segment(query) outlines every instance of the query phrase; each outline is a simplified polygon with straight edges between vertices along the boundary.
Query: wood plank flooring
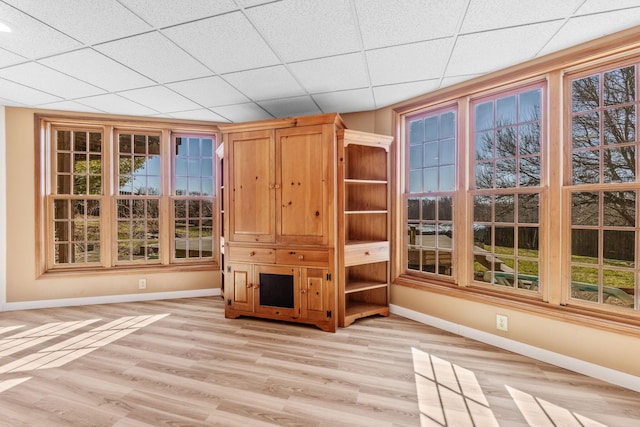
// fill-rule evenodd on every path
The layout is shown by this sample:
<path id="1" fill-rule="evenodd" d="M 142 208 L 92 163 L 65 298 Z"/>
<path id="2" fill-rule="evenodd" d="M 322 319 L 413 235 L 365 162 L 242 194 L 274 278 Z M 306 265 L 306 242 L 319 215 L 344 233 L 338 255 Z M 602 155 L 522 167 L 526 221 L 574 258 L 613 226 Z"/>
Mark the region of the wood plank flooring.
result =
<path id="1" fill-rule="evenodd" d="M 365 318 L 333 334 L 312 327 L 249 318 L 225 319 L 223 303 L 219 297 L 211 297 L 8 312 L 0 313 L 0 426 L 435 426 L 591 426 L 628 427 L 640 425 L 640 394 L 396 316 Z"/>

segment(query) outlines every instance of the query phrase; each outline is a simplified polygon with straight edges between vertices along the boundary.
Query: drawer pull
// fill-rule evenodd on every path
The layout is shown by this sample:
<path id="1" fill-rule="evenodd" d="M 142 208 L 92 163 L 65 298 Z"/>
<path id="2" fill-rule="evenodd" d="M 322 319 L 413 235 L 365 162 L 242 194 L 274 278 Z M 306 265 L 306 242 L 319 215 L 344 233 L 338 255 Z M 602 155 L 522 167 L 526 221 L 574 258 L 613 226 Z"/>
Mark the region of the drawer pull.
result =
<path id="1" fill-rule="evenodd" d="M 368 256 L 371 255 L 370 251 L 365 251 L 364 255 Z"/>
<path id="2" fill-rule="evenodd" d="M 296 258 L 299 260 L 303 260 L 304 258 L 304 256 L 302 255 L 300 255 Z"/>
<path id="3" fill-rule="evenodd" d="M 250 253 L 249 251 L 249 256 L 251 256 L 251 257 L 256 255 L 256 252 L 255 251 L 251 251 Z"/>

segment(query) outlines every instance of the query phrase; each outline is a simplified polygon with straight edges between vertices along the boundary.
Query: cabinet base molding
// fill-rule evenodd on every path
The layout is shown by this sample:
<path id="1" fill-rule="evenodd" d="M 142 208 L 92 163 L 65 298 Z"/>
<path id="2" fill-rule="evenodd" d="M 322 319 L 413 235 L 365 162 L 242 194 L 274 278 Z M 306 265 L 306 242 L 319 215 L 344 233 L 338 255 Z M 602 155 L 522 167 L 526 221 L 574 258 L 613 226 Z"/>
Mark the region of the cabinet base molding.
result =
<path id="1" fill-rule="evenodd" d="M 335 321 L 331 319 L 324 321 L 306 319 L 273 313 L 275 314 L 264 314 L 231 309 L 227 307 L 225 310 L 225 318 L 234 319 L 241 317 L 247 317 L 258 318 L 281 321 L 304 324 L 311 325 L 316 327 L 325 332 L 335 332 L 336 328 Z"/>

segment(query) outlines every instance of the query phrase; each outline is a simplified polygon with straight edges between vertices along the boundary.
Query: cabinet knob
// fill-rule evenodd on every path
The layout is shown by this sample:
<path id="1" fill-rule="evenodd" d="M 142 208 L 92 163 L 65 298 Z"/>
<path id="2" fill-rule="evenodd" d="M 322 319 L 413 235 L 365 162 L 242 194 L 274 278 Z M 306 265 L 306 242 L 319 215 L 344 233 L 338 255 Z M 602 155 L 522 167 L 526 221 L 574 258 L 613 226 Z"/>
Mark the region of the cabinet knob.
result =
<path id="1" fill-rule="evenodd" d="M 304 258 L 304 256 L 302 255 L 300 255 L 296 258 L 299 260 L 303 260 Z"/>
<path id="2" fill-rule="evenodd" d="M 251 251 L 250 253 L 249 251 L 249 256 L 251 256 L 251 257 L 256 255 L 255 251 Z"/>
<path id="3" fill-rule="evenodd" d="M 305 294 L 306 292 L 305 288 L 304 290 L 303 288 L 301 291 L 302 294 Z"/>
<path id="4" fill-rule="evenodd" d="M 371 255 L 370 251 L 365 251 L 364 255 L 368 256 Z"/>
<path id="5" fill-rule="evenodd" d="M 253 285 L 249 283 L 247 283 L 246 287 L 248 288 L 252 288 Z"/>

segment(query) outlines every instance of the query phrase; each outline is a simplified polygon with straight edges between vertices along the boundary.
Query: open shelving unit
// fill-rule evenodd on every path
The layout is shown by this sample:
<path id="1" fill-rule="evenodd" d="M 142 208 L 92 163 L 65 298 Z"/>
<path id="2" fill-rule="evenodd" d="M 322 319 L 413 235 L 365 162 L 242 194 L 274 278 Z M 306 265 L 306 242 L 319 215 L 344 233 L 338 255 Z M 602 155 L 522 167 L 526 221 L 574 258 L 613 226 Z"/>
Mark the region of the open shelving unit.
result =
<path id="1" fill-rule="evenodd" d="M 339 325 L 344 328 L 363 316 L 389 315 L 390 251 L 389 247 L 390 215 L 389 211 L 390 201 L 390 149 L 392 137 L 345 129 L 339 132 L 338 175 L 339 199 L 339 228 Z"/>

